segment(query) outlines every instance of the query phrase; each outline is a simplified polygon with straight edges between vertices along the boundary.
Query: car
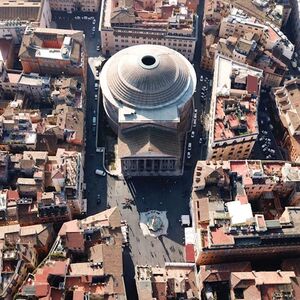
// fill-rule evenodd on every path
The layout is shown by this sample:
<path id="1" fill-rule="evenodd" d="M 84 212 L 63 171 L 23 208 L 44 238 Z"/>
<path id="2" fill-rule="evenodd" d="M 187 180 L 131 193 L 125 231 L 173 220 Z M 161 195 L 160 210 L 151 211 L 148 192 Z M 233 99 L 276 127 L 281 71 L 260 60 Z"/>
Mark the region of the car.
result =
<path id="1" fill-rule="evenodd" d="M 96 116 L 93 116 L 92 121 L 93 126 L 96 126 L 97 120 Z"/>
<path id="2" fill-rule="evenodd" d="M 275 154 L 275 150 L 274 149 L 270 149 L 269 152 L 273 154 Z"/>
<path id="3" fill-rule="evenodd" d="M 192 144 L 193 143 L 189 142 L 187 147 L 189 151 L 192 149 Z"/>
<path id="4" fill-rule="evenodd" d="M 191 125 L 195 128 L 197 125 L 197 120 L 195 119 L 193 119 L 193 125 Z"/>
<path id="5" fill-rule="evenodd" d="M 80 18 L 80 16 L 75 16 L 74 18 L 75 20 L 79 20 Z"/>
<path id="6" fill-rule="evenodd" d="M 96 50 L 99 51 L 100 51 L 100 45 L 97 45 Z"/>
<path id="7" fill-rule="evenodd" d="M 96 150 L 97 153 L 105 152 L 104 151 L 105 148 L 103 147 L 97 147 Z"/>
<path id="8" fill-rule="evenodd" d="M 192 131 L 191 134 L 191 138 L 194 138 L 195 136 L 195 131 Z"/>
<path id="9" fill-rule="evenodd" d="M 191 152 L 187 152 L 187 158 L 190 159 L 191 157 Z"/>
<path id="10" fill-rule="evenodd" d="M 194 113 L 197 113 L 198 111 L 198 109 L 196 107 L 194 110 Z"/>
<path id="11" fill-rule="evenodd" d="M 269 149 L 266 148 L 263 148 L 262 151 L 265 152 Z"/>
<path id="12" fill-rule="evenodd" d="M 203 80 L 203 76 L 201 74 L 200 79 L 201 83 Z"/>
<path id="13" fill-rule="evenodd" d="M 94 87 L 96 92 L 98 89 L 98 83 L 95 83 Z"/>
<path id="14" fill-rule="evenodd" d="M 97 102 L 98 99 L 98 95 L 96 93 L 94 97 Z"/>
<path id="15" fill-rule="evenodd" d="M 86 16 L 83 17 L 84 20 L 88 20 L 88 17 Z"/>
<path id="16" fill-rule="evenodd" d="M 95 172 L 96 175 L 103 176 L 103 177 L 106 176 L 106 172 L 102 170 L 98 169 L 96 169 Z"/>
<path id="17" fill-rule="evenodd" d="M 95 32 L 92 32 L 91 34 L 91 38 L 94 38 L 95 36 Z"/>
<path id="18" fill-rule="evenodd" d="M 96 110 L 93 110 L 93 114 L 95 117 L 96 113 Z"/>
<path id="19" fill-rule="evenodd" d="M 96 26 L 92 27 L 92 31 L 95 31 L 95 27 Z"/>
<path id="20" fill-rule="evenodd" d="M 193 118 L 196 119 L 197 119 L 197 113 L 194 113 Z"/>
<path id="21" fill-rule="evenodd" d="M 101 202 L 101 197 L 99 193 L 97 196 L 97 204 L 100 204 Z"/>
<path id="22" fill-rule="evenodd" d="M 98 78 L 99 74 L 99 70 L 96 70 L 96 75 Z"/>
<path id="23" fill-rule="evenodd" d="M 262 134 L 267 135 L 268 133 L 268 132 L 264 130 L 263 129 Z"/>
<path id="24" fill-rule="evenodd" d="M 92 23 L 94 26 L 96 24 L 96 20 L 94 19 Z"/>
<path id="25" fill-rule="evenodd" d="M 271 157 L 271 155 L 267 155 L 266 158 L 266 159 L 270 159 Z"/>
<path id="26" fill-rule="evenodd" d="M 202 144 L 203 140 L 201 137 L 199 140 L 199 144 Z"/>
<path id="27" fill-rule="evenodd" d="M 263 126 L 264 122 L 262 119 L 260 122 Z"/>

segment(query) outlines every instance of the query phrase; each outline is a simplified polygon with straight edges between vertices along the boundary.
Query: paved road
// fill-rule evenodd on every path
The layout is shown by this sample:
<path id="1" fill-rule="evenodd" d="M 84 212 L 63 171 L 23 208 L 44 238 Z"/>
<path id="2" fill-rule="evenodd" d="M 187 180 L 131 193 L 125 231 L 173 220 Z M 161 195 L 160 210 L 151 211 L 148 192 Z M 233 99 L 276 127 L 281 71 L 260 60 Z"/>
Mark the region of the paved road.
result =
<path id="1" fill-rule="evenodd" d="M 271 110 L 269 101 L 273 101 L 269 97 L 267 93 L 261 93 L 259 106 L 258 109 L 258 116 L 259 131 L 260 133 L 251 153 L 250 158 L 255 159 L 259 159 L 280 160 L 284 159 L 281 149 L 277 145 L 273 132 L 273 128 L 277 125 L 272 122 L 273 118 L 270 114 Z M 274 149 L 275 153 L 272 153 Z"/>

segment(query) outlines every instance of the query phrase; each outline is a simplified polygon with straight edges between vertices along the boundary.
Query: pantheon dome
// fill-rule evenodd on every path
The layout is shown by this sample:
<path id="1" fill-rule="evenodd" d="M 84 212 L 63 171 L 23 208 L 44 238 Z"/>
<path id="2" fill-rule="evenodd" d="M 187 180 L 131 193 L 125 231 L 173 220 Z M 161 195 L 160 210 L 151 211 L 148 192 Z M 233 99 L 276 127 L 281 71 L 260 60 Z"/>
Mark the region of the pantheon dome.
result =
<path id="1" fill-rule="evenodd" d="M 110 58 L 104 66 L 100 76 L 100 83 L 104 99 L 104 105 L 107 113 L 114 122 L 118 123 L 119 108 L 125 109 L 126 107 L 139 114 L 139 110 L 148 111 L 148 116 L 151 110 L 162 110 L 166 112 L 173 107 L 180 108 L 191 99 L 196 87 L 196 74 L 190 62 L 183 56 L 177 52 L 164 46 L 154 45 L 137 45 L 122 50 Z"/>
<path id="2" fill-rule="evenodd" d="M 196 86 L 196 75 L 193 67 L 185 57 L 177 52 L 164 46 L 154 45 L 138 45 L 121 50 L 110 58 L 104 66 L 100 75 L 100 83 L 103 99 L 103 105 L 110 124 L 113 129 L 118 135 L 118 157 L 121 161 L 123 173 L 134 176 L 171 175 L 180 175 L 183 171 L 183 151 L 187 131 L 191 129 L 192 101 Z"/>

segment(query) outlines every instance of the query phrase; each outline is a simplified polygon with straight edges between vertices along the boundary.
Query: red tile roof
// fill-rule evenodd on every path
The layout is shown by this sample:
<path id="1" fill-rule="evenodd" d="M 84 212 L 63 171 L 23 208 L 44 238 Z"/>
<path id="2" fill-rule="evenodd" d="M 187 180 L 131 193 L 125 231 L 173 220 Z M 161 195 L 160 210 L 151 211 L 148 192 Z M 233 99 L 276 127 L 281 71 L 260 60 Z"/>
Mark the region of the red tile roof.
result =
<path id="1" fill-rule="evenodd" d="M 249 93 L 258 95 L 258 78 L 254 76 L 250 75 L 248 75 L 247 78 L 247 86 L 246 88 Z"/>
<path id="2" fill-rule="evenodd" d="M 7 196 L 7 200 L 10 201 L 15 201 L 19 199 L 19 197 L 20 199 L 19 194 L 17 190 L 8 190 Z"/>

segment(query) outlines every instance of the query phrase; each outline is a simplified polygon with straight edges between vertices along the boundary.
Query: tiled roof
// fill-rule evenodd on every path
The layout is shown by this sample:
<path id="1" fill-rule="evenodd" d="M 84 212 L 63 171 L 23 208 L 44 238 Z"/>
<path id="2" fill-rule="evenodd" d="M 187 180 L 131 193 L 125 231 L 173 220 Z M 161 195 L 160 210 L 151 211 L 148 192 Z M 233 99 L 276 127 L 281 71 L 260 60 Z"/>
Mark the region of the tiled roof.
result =
<path id="1" fill-rule="evenodd" d="M 181 156 L 181 148 L 180 139 L 179 135 L 175 132 L 164 130 L 163 128 L 153 127 L 141 127 L 126 133 L 120 133 L 118 137 L 119 157 L 136 156 L 150 155 L 157 156 L 173 156 L 177 158 Z"/>

